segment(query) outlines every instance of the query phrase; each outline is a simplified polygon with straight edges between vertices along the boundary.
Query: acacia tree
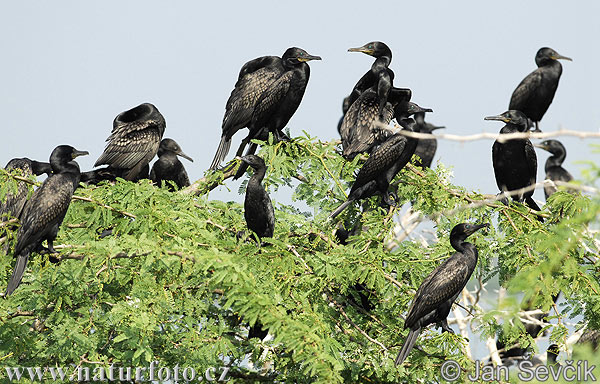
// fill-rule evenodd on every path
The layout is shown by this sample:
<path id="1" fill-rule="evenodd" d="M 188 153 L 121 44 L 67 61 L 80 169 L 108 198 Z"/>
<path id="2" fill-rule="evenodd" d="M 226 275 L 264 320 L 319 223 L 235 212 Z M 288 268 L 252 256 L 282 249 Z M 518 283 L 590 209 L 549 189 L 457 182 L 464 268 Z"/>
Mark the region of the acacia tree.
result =
<path id="1" fill-rule="evenodd" d="M 486 196 L 451 184 L 449 171 L 439 164 L 435 169 L 406 168 L 396 178 L 400 203 L 412 202 L 413 221 L 429 219 L 435 222 L 435 238 L 427 242 L 396 238 L 397 208 L 380 208 L 378 197 L 350 207 L 333 223 L 326 216 L 344 200 L 362 159 L 347 162 L 335 152 L 335 142 L 322 142 L 307 136 L 290 141 L 262 146 L 261 154 L 269 168 L 264 183 L 275 202 L 276 234 L 259 246 L 254 235 L 247 232 L 241 204 L 208 199 L 207 193 L 229 176 L 220 172 L 209 173 L 187 190 L 173 192 L 153 186 L 147 181 L 106 184 L 79 188 L 58 235 L 59 263 L 49 264 L 47 255 L 37 255 L 30 260 L 23 282 L 13 295 L 0 301 L 0 360 L 4 366 L 88 367 L 93 371 L 99 367 L 147 367 L 155 360 L 161 367 L 192 367 L 199 373 L 213 367 L 226 367 L 229 382 L 351 382 L 406 383 L 440 381 L 440 365 L 449 358 L 458 361 L 465 375 L 475 370 L 469 345 L 491 340 L 501 333 L 506 344 L 535 347 L 535 341 L 524 331 L 522 302 L 548 313 L 550 339 L 564 349 L 570 332 L 565 322 L 574 316 L 589 327 L 600 329 L 600 296 L 597 227 L 600 200 L 596 194 L 589 196 L 559 192 L 551 197 L 542 212 L 546 222 L 540 223 L 528 208 L 515 202 L 507 206 Z M 481 255 L 474 276 L 475 288 L 461 295 L 461 307 L 452 312 L 461 332 L 455 335 L 428 328 L 419 337 L 416 348 L 400 368 L 392 363 L 406 336 L 403 319 L 413 296 L 425 276 L 453 252 L 448 240 L 450 229 L 460 222 L 489 222 L 493 227 L 470 237 Z M 487 281 L 497 277 L 510 294 L 493 309 L 483 310 L 478 299 Z M 361 226 L 342 246 L 333 234 L 340 222 L 349 227 Z M 249 326 L 260 322 L 272 336 L 263 341 L 247 338 Z M 0 280 L 6 285 L 14 262 L 10 253 L 0 259 Z M 16 187 L 16 179 L 3 171 L 0 198 Z M 277 202 L 277 190 L 293 188 L 292 205 Z M 3 242 L 14 243 L 15 231 L 5 224 Z M 557 307 L 551 297 L 560 291 L 563 299 Z M 372 308 L 361 306 L 361 295 L 367 296 Z M 598 179 L 599 169 L 591 166 L 590 179 Z M 464 338 L 468 326 L 478 338 Z"/>

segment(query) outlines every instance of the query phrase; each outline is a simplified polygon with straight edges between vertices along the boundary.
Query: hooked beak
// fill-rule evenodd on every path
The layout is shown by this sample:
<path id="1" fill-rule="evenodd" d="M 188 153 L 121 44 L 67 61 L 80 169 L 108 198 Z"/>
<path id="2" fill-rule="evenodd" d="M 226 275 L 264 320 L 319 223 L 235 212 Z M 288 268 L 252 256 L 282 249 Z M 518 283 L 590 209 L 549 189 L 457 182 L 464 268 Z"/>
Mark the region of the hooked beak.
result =
<path id="1" fill-rule="evenodd" d="M 374 49 L 369 49 L 365 46 L 360 46 L 362 47 L 350 48 L 349 47 L 348 52 L 360 52 L 364 53 L 368 55 L 372 55 L 375 51 Z"/>
<path id="2" fill-rule="evenodd" d="M 80 156 L 90 155 L 88 151 L 84 151 L 74 150 L 72 154 L 72 159 L 74 159 Z"/>
<path id="3" fill-rule="evenodd" d="M 238 160 L 244 163 L 249 164 L 246 159 L 244 155 L 244 157 L 238 156 L 237 155 L 234 159 L 234 160 Z"/>
<path id="4" fill-rule="evenodd" d="M 470 230 L 470 234 L 474 233 L 480 229 L 483 228 L 488 228 L 491 226 L 487 223 L 482 223 L 484 224 L 475 224 L 473 228 L 471 232 Z"/>
<path id="5" fill-rule="evenodd" d="M 489 116 L 484 118 L 484 120 L 488 120 L 501 121 L 506 123 L 510 122 L 510 119 L 502 115 L 497 115 L 493 116 Z"/>
<path id="6" fill-rule="evenodd" d="M 550 57 L 555 60 L 565 60 L 570 61 L 572 62 L 573 60 L 571 58 L 558 54 L 555 56 Z"/>
<path id="7" fill-rule="evenodd" d="M 428 108 L 419 108 L 421 109 L 417 112 L 425 112 L 432 113 L 433 111 L 432 109 Z"/>
<path id="8" fill-rule="evenodd" d="M 548 150 L 548 146 L 546 146 L 540 143 L 541 144 L 533 144 L 533 146 L 544 150 Z"/>
<path id="9" fill-rule="evenodd" d="M 443 126 L 435 126 L 430 129 L 433 131 L 440 129 L 444 129 L 447 127 Z"/>
<path id="10" fill-rule="evenodd" d="M 308 55 L 309 56 L 299 57 L 298 56 L 298 61 L 303 62 L 307 62 L 313 60 L 322 60 L 320 56 Z"/>
<path id="11" fill-rule="evenodd" d="M 181 151 L 176 154 L 190 161 L 191 162 L 193 162 L 193 159 L 189 156 L 187 155 L 182 151 Z"/>

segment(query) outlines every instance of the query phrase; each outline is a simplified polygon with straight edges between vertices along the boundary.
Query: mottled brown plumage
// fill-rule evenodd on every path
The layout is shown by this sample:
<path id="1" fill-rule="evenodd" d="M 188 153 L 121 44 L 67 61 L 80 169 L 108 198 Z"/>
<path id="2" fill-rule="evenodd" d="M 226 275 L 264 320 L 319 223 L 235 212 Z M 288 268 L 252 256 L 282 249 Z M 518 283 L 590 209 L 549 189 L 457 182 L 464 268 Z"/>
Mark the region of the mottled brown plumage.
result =
<path id="1" fill-rule="evenodd" d="M 10 217 L 19 219 L 26 201 L 29 190 L 27 183 L 20 181 L 17 184 L 17 192 L 14 194 L 10 192 L 6 195 L 4 203 L 0 203 L 0 221 L 5 221 Z M 40 175 L 45 172 L 49 177 L 52 172 L 51 164 L 44 162 L 40 162 L 26 158 L 16 158 L 9 161 L 5 168 L 7 170 L 11 170 L 20 169 L 20 176 L 25 177 L 32 175 Z"/>

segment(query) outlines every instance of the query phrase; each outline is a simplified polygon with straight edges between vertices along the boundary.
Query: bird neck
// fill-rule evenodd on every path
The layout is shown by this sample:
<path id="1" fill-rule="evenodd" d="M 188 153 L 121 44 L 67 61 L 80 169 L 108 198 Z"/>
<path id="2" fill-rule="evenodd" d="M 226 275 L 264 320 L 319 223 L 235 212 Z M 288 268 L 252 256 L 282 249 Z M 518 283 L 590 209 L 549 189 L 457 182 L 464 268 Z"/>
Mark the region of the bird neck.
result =
<path id="1" fill-rule="evenodd" d="M 450 238 L 450 242 L 452 247 L 457 251 L 459 252 L 463 252 L 468 244 L 471 244 L 467 242 L 466 243 L 466 238 L 467 237 L 462 234 L 461 235 L 453 237 Z"/>
<path id="2" fill-rule="evenodd" d="M 560 167 L 564 161 L 566 157 L 566 153 L 562 152 L 561 152 L 557 154 L 552 154 L 546 161 L 545 165 L 545 169 L 551 168 L 554 167 Z"/>
<path id="3" fill-rule="evenodd" d="M 391 62 L 391 57 L 385 56 L 379 56 L 375 61 L 372 66 L 372 72 L 377 73 L 382 70 L 384 70 L 388 68 Z"/>
<path id="4" fill-rule="evenodd" d="M 261 183 L 265 176 L 266 172 L 266 167 L 261 167 L 257 169 L 254 169 L 254 173 L 251 177 L 249 181 L 249 183 L 256 183 L 261 184 Z"/>
<path id="5" fill-rule="evenodd" d="M 51 164 L 53 174 L 69 173 L 79 175 L 80 171 L 79 167 L 75 161 L 71 161 L 66 163 L 60 162 L 55 162 Z"/>

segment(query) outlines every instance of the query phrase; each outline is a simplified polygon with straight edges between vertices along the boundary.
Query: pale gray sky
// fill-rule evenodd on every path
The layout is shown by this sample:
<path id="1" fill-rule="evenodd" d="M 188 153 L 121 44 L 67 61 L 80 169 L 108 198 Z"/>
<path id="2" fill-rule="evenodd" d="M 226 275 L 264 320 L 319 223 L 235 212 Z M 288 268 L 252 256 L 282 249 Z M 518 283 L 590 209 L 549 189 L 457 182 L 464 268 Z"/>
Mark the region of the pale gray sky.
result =
<path id="1" fill-rule="evenodd" d="M 243 63 L 261 55 L 281 55 L 287 47 L 297 46 L 322 57 L 323 61 L 311 63 L 311 78 L 303 101 L 289 125 L 293 137 L 305 130 L 323 139 L 337 138 L 336 125 L 341 113 L 341 101 L 374 60 L 366 55 L 345 52 L 349 48 L 374 40 L 387 42 L 394 54 L 391 66 L 396 75 L 395 86 L 412 88 L 414 101 L 435 111 L 427 120 L 447 127 L 448 133 L 463 134 L 500 131 L 502 123 L 482 121 L 484 116 L 506 111 L 511 93 L 522 78 L 535 68 L 534 57 L 538 48 L 546 45 L 575 60 L 563 63 L 564 71 L 555 100 L 541 123 L 542 130 L 571 129 L 597 132 L 600 127 L 599 75 L 600 51 L 595 46 L 600 33 L 600 2 L 594 1 L 504 1 L 500 2 L 462 1 L 377 2 L 353 1 L 334 2 L 320 1 L 207 2 L 173 1 L 92 1 L 12 2 L 4 4 L 0 13 L 1 58 L 0 112 L 3 120 L 0 159 L 3 166 L 10 158 L 26 156 L 45 161 L 56 144 L 70 144 L 91 154 L 77 161 L 87 171 L 102 152 L 116 114 L 146 101 L 156 105 L 168 121 L 165 136 L 178 140 L 184 151 L 195 159 L 194 164 L 184 161 L 191 179 L 198 179 L 209 165 L 218 144 L 225 103 Z M 441 141 L 436 159 L 454 167 L 455 183 L 490 193 L 497 193 L 491 165 L 491 140 L 463 144 Z M 578 177 L 580 168 L 575 161 L 595 159 L 586 141 L 564 137 L 568 152 L 566 167 Z M 223 188 L 211 197 L 223 199 L 234 199 L 238 185 L 230 183 L 233 193 Z M 547 155 L 539 153 L 539 179 Z M 543 192 L 537 191 L 534 197 L 543 200 Z"/>

